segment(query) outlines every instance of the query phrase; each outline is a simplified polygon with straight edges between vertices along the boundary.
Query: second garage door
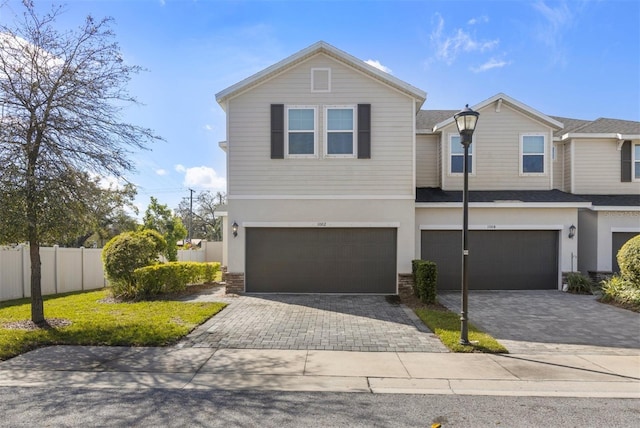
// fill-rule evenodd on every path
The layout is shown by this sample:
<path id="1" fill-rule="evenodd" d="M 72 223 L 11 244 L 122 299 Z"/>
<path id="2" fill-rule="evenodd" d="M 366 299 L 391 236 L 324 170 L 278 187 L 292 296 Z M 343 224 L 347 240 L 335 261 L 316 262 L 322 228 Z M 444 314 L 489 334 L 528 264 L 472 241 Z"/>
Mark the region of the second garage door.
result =
<path id="1" fill-rule="evenodd" d="M 538 230 L 534 231 L 524 230 L 491 230 L 487 231 L 469 231 L 469 288 L 479 290 L 554 289 L 558 287 L 558 232 L 551 230 Z M 439 230 L 422 231 L 421 238 L 422 259 L 434 261 L 438 268 L 438 288 L 444 290 L 459 290 L 461 286 L 462 240 L 461 231 Z"/>
<path id="2" fill-rule="evenodd" d="M 246 228 L 246 292 L 324 293 L 357 293 L 396 294 L 396 228 Z"/>

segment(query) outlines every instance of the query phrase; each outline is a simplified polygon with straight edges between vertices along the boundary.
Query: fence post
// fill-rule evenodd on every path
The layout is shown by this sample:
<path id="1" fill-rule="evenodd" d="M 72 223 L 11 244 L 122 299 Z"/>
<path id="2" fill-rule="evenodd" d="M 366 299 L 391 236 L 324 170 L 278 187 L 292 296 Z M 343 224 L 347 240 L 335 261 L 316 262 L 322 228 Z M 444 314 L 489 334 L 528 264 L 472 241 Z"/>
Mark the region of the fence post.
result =
<path id="1" fill-rule="evenodd" d="M 53 246 L 54 250 L 54 288 L 55 294 L 58 294 L 58 284 L 59 280 L 58 275 L 59 268 L 58 263 L 58 251 L 59 247 L 57 244 Z"/>
<path id="2" fill-rule="evenodd" d="M 21 270 L 22 292 L 22 297 L 25 298 L 26 296 L 26 285 L 27 287 L 26 281 L 27 275 L 26 270 L 31 267 L 27 263 L 25 255 L 25 246 L 21 244 L 20 246 L 21 248 Z"/>
<path id="3" fill-rule="evenodd" d="M 85 250 L 84 246 L 80 246 L 81 260 L 81 264 L 80 262 L 81 268 L 80 266 L 81 272 L 81 290 L 84 291 L 85 287 L 84 288 L 85 282 Z"/>

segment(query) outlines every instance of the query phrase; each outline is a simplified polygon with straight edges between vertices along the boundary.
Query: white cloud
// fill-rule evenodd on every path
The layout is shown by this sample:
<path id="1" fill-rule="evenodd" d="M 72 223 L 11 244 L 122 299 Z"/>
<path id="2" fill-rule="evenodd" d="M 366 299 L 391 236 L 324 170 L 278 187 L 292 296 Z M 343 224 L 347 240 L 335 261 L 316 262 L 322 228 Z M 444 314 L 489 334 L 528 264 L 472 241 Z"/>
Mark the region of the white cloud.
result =
<path id="1" fill-rule="evenodd" d="M 483 64 L 477 67 L 471 67 L 471 72 L 478 73 L 490 70 L 496 68 L 501 68 L 510 64 L 510 61 L 500 60 L 492 58 Z"/>
<path id="2" fill-rule="evenodd" d="M 469 25 L 474 25 L 480 23 L 485 23 L 489 22 L 489 18 L 485 15 L 482 15 L 482 16 L 475 18 L 470 19 L 468 22 Z"/>
<path id="3" fill-rule="evenodd" d="M 179 164 L 176 164 L 174 168 L 176 172 L 183 173 L 187 170 L 186 169 L 183 165 Z"/>
<path id="4" fill-rule="evenodd" d="M 477 52 L 482 53 L 493 50 L 499 45 L 499 39 L 487 40 L 478 39 L 472 34 L 460 28 L 456 29 L 448 34 L 445 34 L 445 26 L 444 19 L 437 13 L 437 22 L 436 27 L 432 32 L 430 37 L 436 51 L 436 58 L 451 66 L 461 52 Z"/>
<path id="5" fill-rule="evenodd" d="M 548 49 L 552 63 L 563 65 L 567 64 L 566 51 L 564 44 L 564 35 L 567 30 L 571 28 L 576 18 L 575 15 L 579 10 L 574 13 L 565 2 L 561 2 L 552 6 L 547 5 L 544 1 L 539 1 L 533 4 L 533 8 L 541 15 L 542 20 L 534 29 L 535 35 Z M 579 7 L 580 3 L 576 3 Z"/>
<path id="6" fill-rule="evenodd" d="M 164 176 L 168 174 L 168 172 L 164 169 L 159 169 L 155 170 L 155 173 L 160 176 Z"/>
<path id="7" fill-rule="evenodd" d="M 218 176 L 217 172 L 212 168 L 204 166 L 201 166 L 186 168 L 180 164 L 181 170 L 178 172 L 184 172 L 185 174 L 183 185 L 186 187 L 193 187 L 225 191 L 226 186 L 226 178 Z M 175 170 L 178 170 L 177 166 Z"/>
<path id="8" fill-rule="evenodd" d="M 380 70 L 389 74 L 392 74 L 392 70 L 389 68 L 383 65 L 378 61 L 380 60 L 374 60 L 370 59 L 364 62 Z"/>

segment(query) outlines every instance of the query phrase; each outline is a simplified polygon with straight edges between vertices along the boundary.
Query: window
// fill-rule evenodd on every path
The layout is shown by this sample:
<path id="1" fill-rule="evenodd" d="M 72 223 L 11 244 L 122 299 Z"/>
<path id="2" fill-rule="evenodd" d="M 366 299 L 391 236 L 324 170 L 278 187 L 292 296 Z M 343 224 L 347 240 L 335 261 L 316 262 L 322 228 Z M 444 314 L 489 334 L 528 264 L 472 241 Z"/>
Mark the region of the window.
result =
<path id="1" fill-rule="evenodd" d="M 460 134 L 450 134 L 449 137 L 450 159 L 450 167 L 449 174 L 463 174 L 464 172 L 463 165 L 464 167 L 464 148 L 461 143 Z M 474 148 L 473 141 L 469 146 L 468 159 L 467 166 L 468 164 L 468 171 L 471 175 L 475 169 L 473 167 L 474 163 L 474 155 L 473 157 Z"/>
<path id="2" fill-rule="evenodd" d="M 521 174 L 541 174 L 545 172 L 545 135 L 528 134 L 526 135 L 521 135 Z"/>
<path id="3" fill-rule="evenodd" d="M 325 108 L 326 134 L 326 148 L 325 146 L 326 155 L 332 157 L 351 157 L 355 156 L 354 132 L 355 128 L 354 124 L 355 110 L 355 106 L 333 106 Z"/>
<path id="4" fill-rule="evenodd" d="M 634 180 L 640 180 L 640 144 L 634 144 L 633 157 L 634 163 L 633 161 L 634 176 L 633 174 Z"/>
<path id="5" fill-rule="evenodd" d="M 287 111 L 286 118 L 287 122 L 286 126 L 287 134 L 286 142 L 287 146 L 287 155 L 290 157 L 314 157 L 316 154 L 316 107 L 287 107 Z"/>

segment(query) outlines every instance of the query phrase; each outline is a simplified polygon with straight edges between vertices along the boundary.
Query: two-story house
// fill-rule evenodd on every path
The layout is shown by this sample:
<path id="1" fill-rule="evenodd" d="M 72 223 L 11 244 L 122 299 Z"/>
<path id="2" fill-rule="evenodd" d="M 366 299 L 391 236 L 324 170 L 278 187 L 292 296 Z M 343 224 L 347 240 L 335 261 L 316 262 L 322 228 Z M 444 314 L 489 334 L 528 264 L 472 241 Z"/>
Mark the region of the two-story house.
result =
<path id="1" fill-rule="evenodd" d="M 228 204 L 225 222 L 226 237 L 225 259 L 228 288 L 232 291 L 261 292 L 362 293 L 394 294 L 410 273 L 412 258 L 432 259 L 438 264 L 440 289 L 456 289 L 460 286 L 461 228 L 462 151 L 453 118 L 455 111 L 421 110 L 426 93 L 326 43 L 319 42 L 215 95 L 227 116 L 227 140 L 220 144 L 227 153 Z M 562 273 L 578 269 L 583 211 L 592 212 L 595 202 L 578 194 L 597 193 L 570 186 L 580 175 L 565 171 L 575 163 L 576 148 L 568 148 L 578 136 L 561 132 L 566 127 L 561 119 L 547 116 L 501 93 L 472 107 L 481 114 L 470 152 L 470 286 L 476 289 L 560 288 Z M 626 193 L 631 200 L 640 193 L 631 183 Z M 638 145 L 640 135 L 623 137 Z M 640 205 L 637 200 L 630 212 L 637 212 Z"/>

